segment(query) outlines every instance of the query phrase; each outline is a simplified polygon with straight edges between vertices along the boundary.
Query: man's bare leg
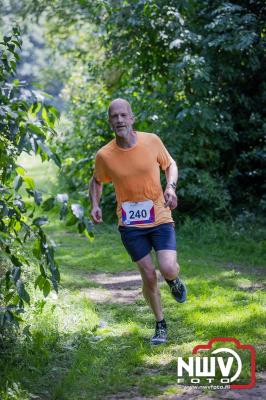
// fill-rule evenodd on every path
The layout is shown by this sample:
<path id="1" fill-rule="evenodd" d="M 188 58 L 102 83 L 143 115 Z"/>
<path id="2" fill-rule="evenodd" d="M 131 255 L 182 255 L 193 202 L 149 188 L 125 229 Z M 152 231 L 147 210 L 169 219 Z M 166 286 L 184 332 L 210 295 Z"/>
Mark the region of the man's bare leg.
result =
<path id="1" fill-rule="evenodd" d="M 151 254 L 149 254 L 136 262 L 138 266 L 142 277 L 143 285 L 143 293 L 144 297 L 151 308 L 155 316 L 156 321 L 163 321 L 163 315 L 161 303 L 161 298 L 159 289 L 157 283 L 157 277 L 154 265 L 152 259 Z"/>
<path id="2" fill-rule="evenodd" d="M 186 285 L 180 280 L 178 276 L 180 268 L 177 262 L 176 251 L 174 250 L 161 250 L 156 252 L 157 259 L 159 264 L 160 271 L 163 276 L 168 284 L 170 288 L 171 293 L 177 302 L 182 303 L 186 301 L 187 293 Z"/>
<path id="3" fill-rule="evenodd" d="M 160 271 L 162 275 L 165 279 L 170 280 L 176 279 L 179 273 L 180 269 L 179 265 L 177 262 L 177 258 L 176 251 L 174 250 L 160 250 L 156 252 L 156 254 Z"/>

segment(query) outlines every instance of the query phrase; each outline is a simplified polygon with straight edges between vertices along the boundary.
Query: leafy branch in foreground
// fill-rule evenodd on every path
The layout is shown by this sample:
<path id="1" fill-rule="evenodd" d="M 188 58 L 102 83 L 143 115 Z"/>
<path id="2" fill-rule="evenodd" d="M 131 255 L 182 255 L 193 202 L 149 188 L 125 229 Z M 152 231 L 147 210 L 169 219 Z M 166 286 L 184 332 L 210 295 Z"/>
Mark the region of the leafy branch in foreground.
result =
<path id="1" fill-rule="evenodd" d="M 52 287 L 57 291 L 60 278 L 59 268 L 54 256 L 54 246 L 41 227 L 48 222 L 47 212 L 56 204 L 60 203 L 60 220 L 68 214 L 67 226 L 76 224 L 80 233 L 84 233 L 90 240 L 93 236 L 91 230 L 92 224 L 84 214 L 84 208 L 78 204 L 69 204 L 68 194 L 60 194 L 43 202 L 41 191 L 37 189 L 34 181 L 16 161 L 22 152 L 32 152 L 36 155 L 40 155 L 42 160 L 53 160 L 59 168 L 61 164 L 59 157 L 48 145 L 56 134 L 55 125 L 59 116 L 58 112 L 53 106 L 44 104 L 38 92 L 30 91 L 23 86 L 18 79 L 14 79 L 20 49 L 22 44 L 18 27 L 12 29 L 12 34 L 4 37 L 0 44 L 0 160 L 0 247 L 1 251 L 0 260 L 1 273 L 0 280 L 0 331 L 11 322 L 17 325 L 21 319 L 25 303 L 30 303 L 30 297 L 27 287 L 31 278 L 29 266 L 33 263 L 38 265 L 39 271 L 35 284 L 42 291 L 44 296 L 48 295 Z M 32 201 L 26 201 L 19 191 L 22 186 L 37 207 L 32 207 Z M 39 215 L 40 204 L 42 207 L 42 215 Z"/>

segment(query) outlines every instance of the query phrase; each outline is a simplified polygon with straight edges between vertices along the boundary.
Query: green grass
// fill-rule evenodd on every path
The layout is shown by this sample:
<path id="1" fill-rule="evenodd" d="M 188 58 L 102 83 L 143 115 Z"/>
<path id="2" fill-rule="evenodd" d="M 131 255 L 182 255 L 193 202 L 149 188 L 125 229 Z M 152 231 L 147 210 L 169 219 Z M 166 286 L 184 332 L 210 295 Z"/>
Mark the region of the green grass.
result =
<path id="1" fill-rule="evenodd" d="M 90 273 L 114 273 L 137 269 L 123 249 L 116 225 L 104 225 L 95 227 L 95 240 L 91 241 L 75 232 L 74 228 L 66 228 L 63 223 L 53 218 L 45 230 L 57 245 L 56 257 L 61 267 L 61 282 L 58 296 L 52 292 L 44 303 L 40 292 L 32 290 L 32 304 L 26 311 L 23 324 L 18 335 L 11 335 L 2 357 L 0 384 L 3 399 L 26 399 L 59 400 L 103 399 L 123 392 L 125 400 L 135 396 L 155 396 L 161 394 L 175 394 L 182 390 L 176 386 L 176 356 L 190 356 L 194 345 L 204 343 L 214 337 L 234 337 L 243 343 L 255 345 L 257 352 L 257 371 L 265 370 L 266 363 L 265 340 L 265 292 L 261 289 L 265 281 L 265 270 L 263 266 L 265 247 L 262 230 L 253 226 L 243 231 L 236 226 L 210 222 L 200 225 L 190 221 L 176 231 L 182 276 L 187 284 L 189 293 L 188 301 L 182 305 L 175 303 L 171 297 L 167 285 L 162 283 L 161 289 L 163 306 L 169 329 L 169 341 L 166 346 L 150 347 L 149 340 L 153 332 L 153 318 L 143 299 L 130 304 L 92 302 L 86 295 L 86 290 L 101 286 L 88 278 Z M 40 166 L 34 165 L 35 181 L 39 180 Z M 47 170 L 42 166 L 42 180 Z"/>

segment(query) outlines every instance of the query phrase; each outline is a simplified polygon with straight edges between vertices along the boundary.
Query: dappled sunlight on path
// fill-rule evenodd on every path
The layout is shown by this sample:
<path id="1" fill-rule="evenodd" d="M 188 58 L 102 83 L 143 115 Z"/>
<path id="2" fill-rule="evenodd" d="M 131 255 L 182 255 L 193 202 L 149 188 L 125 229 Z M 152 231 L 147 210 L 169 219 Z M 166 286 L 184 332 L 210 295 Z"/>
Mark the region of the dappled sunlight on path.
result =
<path id="1" fill-rule="evenodd" d="M 156 396 L 148 397 L 139 396 L 137 392 L 137 388 L 129 392 L 124 392 L 119 393 L 114 396 L 109 396 L 104 399 L 107 400 L 128 400 L 126 399 L 135 400 L 192 400 L 238 400 L 262 400 L 265 398 L 266 386 L 266 373 L 265 372 L 257 374 L 257 383 L 255 387 L 251 389 L 243 390 L 228 390 L 204 391 L 201 389 L 197 389 L 192 387 L 188 388 L 183 388 L 178 385 L 172 386 L 174 385 L 161 389 L 170 390 L 172 393 L 175 392 L 175 394 L 164 394 Z"/>
<path id="2" fill-rule="evenodd" d="M 96 288 L 82 288 L 81 291 L 89 298 L 96 303 L 108 303 L 127 304 L 134 303 L 138 300 L 142 298 L 142 282 L 140 274 L 136 270 L 132 271 L 126 271 L 118 273 L 101 273 L 89 274 L 85 276 L 90 282 L 94 282 L 101 286 Z M 158 281 L 162 283 L 163 279 L 159 272 L 157 273 Z"/>

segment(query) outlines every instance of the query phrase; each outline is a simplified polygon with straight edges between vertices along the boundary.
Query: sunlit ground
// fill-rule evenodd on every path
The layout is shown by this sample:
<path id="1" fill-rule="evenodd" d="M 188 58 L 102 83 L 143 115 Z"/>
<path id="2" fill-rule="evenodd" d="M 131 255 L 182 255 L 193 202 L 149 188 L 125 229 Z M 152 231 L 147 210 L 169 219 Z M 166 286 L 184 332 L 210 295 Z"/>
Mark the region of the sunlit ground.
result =
<path id="1" fill-rule="evenodd" d="M 56 258 L 60 265 L 61 279 L 59 294 L 51 293 L 45 302 L 39 292 L 31 289 L 33 301 L 25 315 L 23 327 L 29 327 L 30 333 L 21 334 L 17 342 L 12 345 L 11 356 L 3 367 L 3 378 L 16 383 L 19 400 L 30 398 L 30 393 L 35 395 L 37 399 L 101 399 L 121 393 L 127 398 L 138 396 L 149 396 L 153 398 L 160 394 L 170 394 L 182 392 L 176 384 L 176 356 L 184 355 L 189 356 L 194 345 L 205 343 L 213 337 L 235 337 L 243 343 L 255 345 L 257 352 L 257 371 L 265 370 L 265 294 L 263 290 L 265 279 L 262 254 L 263 244 L 251 238 L 236 237 L 235 242 L 220 232 L 220 239 L 212 240 L 208 233 L 203 231 L 201 238 L 196 238 L 181 228 L 178 234 L 179 260 L 182 268 L 182 277 L 188 286 L 188 300 L 185 304 L 179 305 L 171 298 L 167 285 L 161 281 L 162 301 L 169 330 L 169 340 L 166 346 L 151 347 L 149 341 L 154 329 L 153 318 L 141 295 L 136 268 L 124 250 L 115 225 L 103 225 L 95 228 L 95 240 L 91 241 L 77 233 L 74 228 L 66 228 L 63 221 L 58 221 L 53 215 L 45 230 L 56 245 Z M 56 168 L 50 163 L 42 164 L 27 157 L 20 161 L 35 180 L 37 185 L 41 182 L 44 191 L 50 193 L 56 190 Z M 129 293 L 128 300 L 124 301 L 125 291 Z"/>

